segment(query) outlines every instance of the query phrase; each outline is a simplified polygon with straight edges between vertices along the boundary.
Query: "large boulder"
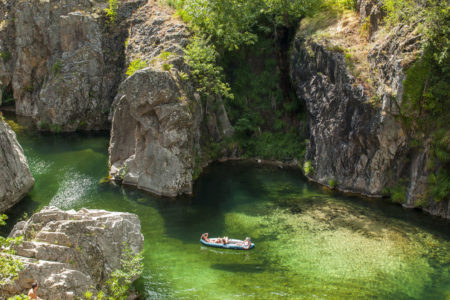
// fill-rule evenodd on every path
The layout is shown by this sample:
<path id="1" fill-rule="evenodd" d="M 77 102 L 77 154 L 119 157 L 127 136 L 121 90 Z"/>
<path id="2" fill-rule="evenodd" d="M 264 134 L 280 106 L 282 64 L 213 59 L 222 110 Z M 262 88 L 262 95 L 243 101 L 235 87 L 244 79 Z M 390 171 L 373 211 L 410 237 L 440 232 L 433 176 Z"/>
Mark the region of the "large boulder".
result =
<path id="1" fill-rule="evenodd" d="M 82 209 L 78 211 L 63 211 L 55 207 L 45 207 L 40 212 L 35 214 L 27 221 L 18 222 L 11 233 L 10 237 L 24 236 L 24 241 L 16 250 L 16 258 L 22 262 L 24 266 L 17 279 L 1 288 L 0 295 L 6 297 L 26 292 L 34 281 L 39 282 L 38 296 L 44 299 L 74 299 L 83 295 L 88 290 L 102 290 L 105 282 L 113 271 L 121 268 L 121 255 L 127 245 L 135 254 L 143 249 L 143 237 L 138 216 L 130 213 L 112 212 L 101 210 L 94 210 Z"/>
<path id="2" fill-rule="evenodd" d="M 199 95 L 195 93 L 194 83 L 185 79 L 190 70 L 183 58 L 184 49 L 189 42 L 189 33 L 185 25 L 178 19 L 173 17 L 173 11 L 150 1 L 131 15 L 130 22 L 134 25 L 130 29 L 127 41 L 126 60 L 129 63 L 138 61 L 149 66 L 136 72 L 122 82 L 113 104 L 111 138 L 109 150 L 110 175 L 113 179 L 159 195 L 173 197 L 182 194 L 191 194 L 192 190 L 195 170 L 201 167 L 202 139 L 218 141 L 225 136 L 234 133 L 220 99 L 209 99 L 202 103 Z"/>
<path id="3" fill-rule="evenodd" d="M 31 173 L 22 149 L 17 140 L 15 134 L 5 121 L 0 118 L 0 213 L 3 212 L 14 205 L 26 195 L 30 191 L 34 184 L 34 179 Z"/>

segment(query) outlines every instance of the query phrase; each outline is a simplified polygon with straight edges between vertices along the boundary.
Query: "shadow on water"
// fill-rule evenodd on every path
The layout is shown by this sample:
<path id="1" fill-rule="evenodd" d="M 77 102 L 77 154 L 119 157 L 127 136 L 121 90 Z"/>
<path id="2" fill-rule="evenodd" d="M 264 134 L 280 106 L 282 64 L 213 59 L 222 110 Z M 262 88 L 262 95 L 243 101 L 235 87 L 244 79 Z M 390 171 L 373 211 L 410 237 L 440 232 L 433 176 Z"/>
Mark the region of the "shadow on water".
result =
<path id="1" fill-rule="evenodd" d="M 8 216 L 8 220 L 5 226 L 0 226 L 0 235 L 5 236 L 9 234 L 16 223 L 20 221 L 25 220 L 30 217 L 33 213 L 37 211 L 39 207 L 39 203 L 32 200 L 30 196 L 27 196 L 12 208 L 4 213 Z"/>
<path id="2" fill-rule="evenodd" d="M 217 270 L 225 271 L 234 273 L 238 273 L 242 272 L 247 273 L 262 273 L 269 270 L 269 268 L 265 268 L 265 267 L 259 264 L 251 264 L 244 263 L 240 264 L 212 264 L 210 267 Z M 270 271 L 274 271 L 271 267 Z"/>

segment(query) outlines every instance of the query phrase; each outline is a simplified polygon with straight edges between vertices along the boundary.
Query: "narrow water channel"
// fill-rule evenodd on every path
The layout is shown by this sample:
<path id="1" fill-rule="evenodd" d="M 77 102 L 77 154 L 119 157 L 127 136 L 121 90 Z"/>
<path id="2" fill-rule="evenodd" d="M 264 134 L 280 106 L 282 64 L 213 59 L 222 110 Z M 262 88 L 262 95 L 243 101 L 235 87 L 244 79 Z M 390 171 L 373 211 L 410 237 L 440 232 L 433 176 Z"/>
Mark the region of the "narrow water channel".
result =
<path id="1" fill-rule="evenodd" d="M 9 212 L 11 223 L 47 205 L 54 205 L 64 209 L 87 207 L 131 212 L 139 215 L 145 240 L 144 250 L 145 272 L 135 286 L 149 299 L 233 299 L 244 297 L 255 299 L 369 299 L 450 299 L 450 225 L 448 221 L 428 216 L 416 211 L 406 210 L 382 200 L 371 200 L 332 194 L 304 181 L 299 171 L 242 163 L 212 164 L 196 182 L 194 196 L 175 199 L 161 199 L 139 191 L 102 182 L 107 173 L 107 151 L 109 138 L 107 134 L 42 134 L 25 127 L 12 116 L 7 116 L 24 150 L 36 181 L 35 187 L 27 198 Z M 235 238 L 250 236 L 257 247 L 250 251 L 237 251 L 206 248 L 199 243 L 200 234 L 208 231 L 211 236 L 224 235 Z"/>

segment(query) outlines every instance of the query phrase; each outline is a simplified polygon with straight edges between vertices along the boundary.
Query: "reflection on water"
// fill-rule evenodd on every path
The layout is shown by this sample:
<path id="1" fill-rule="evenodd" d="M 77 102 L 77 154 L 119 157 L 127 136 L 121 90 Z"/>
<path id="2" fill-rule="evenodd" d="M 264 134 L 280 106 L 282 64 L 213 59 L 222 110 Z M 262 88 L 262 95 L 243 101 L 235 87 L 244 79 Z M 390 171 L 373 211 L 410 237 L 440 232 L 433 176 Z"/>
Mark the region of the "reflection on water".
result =
<path id="1" fill-rule="evenodd" d="M 131 188 L 98 183 L 107 173 L 107 157 L 108 137 L 104 134 L 80 134 L 60 135 L 40 134 L 13 124 L 37 182 L 30 195 L 9 213 L 15 221 L 25 212 L 31 213 L 49 204 L 67 209 L 84 207 L 133 212 L 139 215 L 145 240 L 145 273 L 135 286 L 150 299 L 232 299 L 243 297 L 258 299 L 291 298 L 300 299 L 363 299 L 370 298 L 393 299 L 445 299 L 450 297 L 450 261 L 449 222 L 378 200 L 349 197 L 326 192 L 305 182 L 298 171 L 241 163 L 215 164 L 206 170 L 195 185 L 194 196 L 175 199 L 158 198 Z M 208 232 L 213 236 L 224 235 L 241 239 L 250 236 L 257 247 L 250 251 L 237 251 L 208 248 L 198 243 L 202 232 Z"/>

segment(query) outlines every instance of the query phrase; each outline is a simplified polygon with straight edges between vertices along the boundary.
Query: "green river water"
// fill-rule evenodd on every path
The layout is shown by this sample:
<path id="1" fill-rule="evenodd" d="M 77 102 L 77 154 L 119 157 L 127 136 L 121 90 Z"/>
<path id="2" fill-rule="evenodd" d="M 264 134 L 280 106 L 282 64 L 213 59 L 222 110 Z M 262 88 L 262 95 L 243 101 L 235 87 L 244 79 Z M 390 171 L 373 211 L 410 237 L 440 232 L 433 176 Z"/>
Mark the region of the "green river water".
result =
<path id="1" fill-rule="evenodd" d="M 245 163 L 212 164 L 196 182 L 193 197 L 183 197 L 176 199 L 162 199 L 134 189 L 100 182 L 107 174 L 107 151 L 109 138 L 107 134 L 42 134 L 12 122 L 13 116 L 9 117 L 29 162 L 36 184 L 27 198 L 9 212 L 11 224 L 19 219 L 25 211 L 29 215 L 47 205 L 54 205 L 64 209 L 87 207 L 135 213 L 139 215 L 145 240 L 144 248 L 145 272 L 135 286 L 148 299 L 234 299 L 238 298 L 269 299 L 450 299 L 450 237 L 449 222 L 379 200 L 373 200 L 330 193 L 306 182 L 299 171 Z M 223 235 L 242 239 L 249 235 L 257 246 L 249 251 L 220 250 L 204 247 L 198 242 L 202 232 L 209 232 L 211 236 Z"/>

